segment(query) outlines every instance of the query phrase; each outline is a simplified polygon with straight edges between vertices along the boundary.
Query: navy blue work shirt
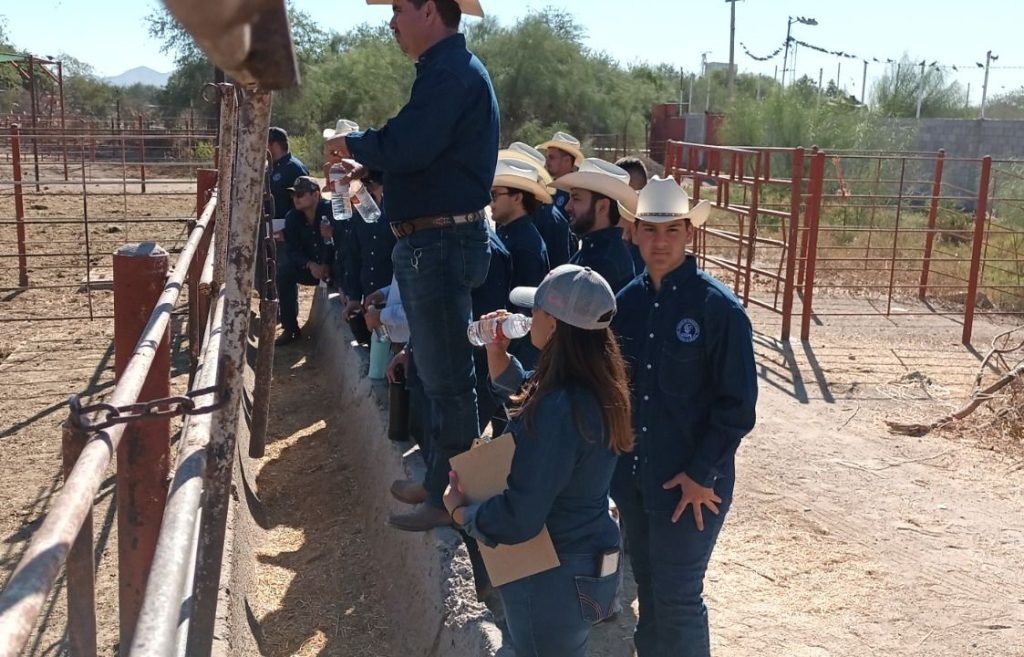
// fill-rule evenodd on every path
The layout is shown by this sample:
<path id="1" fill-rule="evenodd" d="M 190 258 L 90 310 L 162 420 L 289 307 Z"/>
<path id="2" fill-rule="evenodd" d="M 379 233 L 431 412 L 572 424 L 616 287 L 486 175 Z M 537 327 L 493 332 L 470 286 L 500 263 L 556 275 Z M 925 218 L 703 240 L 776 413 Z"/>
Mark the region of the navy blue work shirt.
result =
<path id="1" fill-rule="evenodd" d="M 301 176 L 308 176 L 309 172 L 303 163 L 289 152 L 272 163 L 270 174 L 270 189 L 274 200 L 275 210 L 274 214 L 276 218 L 286 217 L 289 212 L 294 209 L 294 204 L 288 188 L 293 186 L 296 179 Z"/>
<path id="2" fill-rule="evenodd" d="M 646 269 L 646 265 L 642 257 L 642 255 L 637 245 L 633 243 L 627 243 L 627 247 L 634 264 L 634 270 L 637 275 L 642 274 Z"/>
<path id="3" fill-rule="evenodd" d="M 511 255 L 513 269 L 512 280 L 512 287 L 537 287 L 550 270 L 549 257 L 545 243 L 530 215 L 525 215 L 504 225 L 498 225 L 496 229 L 497 234 Z"/>
<path id="4" fill-rule="evenodd" d="M 681 266 L 663 278 L 660 290 L 655 291 L 648 274 L 637 277 L 617 295 L 618 310 L 611 326 L 618 337 L 630 374 L 632 408 L 636 445 L 632 454 L 621 457 L 612 486 L 612 497 L 639 486 L 646 512 L 673 511 L 680 500 L 680 488 L 663 489 L 663 485 L 682 471 L 701 486 L 712 487 L 722 499 L 731 499 L 735 480 L 735 453 L 742 438 L 754 428 L 757 387 L 751 324 L 740 302 L 725 285 L 696 267 L 696 259 L 689 255 Z"/>
<path id="5" fill-rule="evenodd" d="M 570 259 L 570 263 L 583 267 L 588 267 L 601 275 L 609 284 L 613 291 L 617 293 L 635 278 L 634 262 L 627 245 L 624 241 L 622 228 L 617 226 L 590 232 L 582 238 L 579 251 Z"/>
<path id="6" fill-rule="evenodd" d="M 557 554 L 598 554 L 619 544 L 619 529 L 609 515 L 608 497 L 610 484 L 618 456 L 610 449 L 599 403 L 594 394 L 580 386 L 553 389 L 536 401 L 530 422 L 523 416 L 513 417 L 508 426 L 516 445 L 505 492 L 465 509 L 464 530 L 487 546 L 520 544 L 536 536 L 546 525 Z M 495 390 L 506 397 L 519 391 L 528 375 L 514 357 L 509 367 L 493 382 Z"/>
<path id="7" fill-rule="evenodd" d="M 552 269 L 564 264 L 568 263 L 574 249 L 574 242 L 565 208 L 570 197 L 569 193 L 563 190 L 558 190 L 553 197 L 553 203 L 540 205 L 534 213 L 534 222 L 544 241 L 547 248 L 550 267 Z"/>
<path id="8" fill-rule="evenodd" d="M 512 288 L 513 272 L 513 263 L 511 255 L 493 229 L 488 225 L 489 244 L 491 251 L 491 256 L 487 276 L 483 284 L 472 290 L 471 296 L 472 300 L 473 320 L 477 320 L 483 315 L 507 307 L 509 294 Z M 478 372 L 478 377 L 483 376 L 484 373 Z"/>
<path id="9" fill-rule="evenodd" d="M 332 207 L 330 201 L 321 198 L 317 206 L 315 216 L 312 222 L 308 222 L 304 213 L 294 208 L 285 216 L 285 249 L 287 253 L 287 263 L 301 270 L 310 262 L 318 264 L 333 264 L 334 256 L 334 247 L 326 244 L 320 232 L 320 226 L 323 216 L 334 224 Z"/>
<path id="10" fill-rule="evenodd" d="M 466 214 L 478 211 L 488 205 L 497 157 L 500 127 L 499 109 L 489 74 L 480 60 L 467 49 L 464 34 L 455 34 L 442 40 L 423 53 L 416 65 L 417 73 L 408 103 L 383 128 L 351 133 L 346 138 L 348 149 L 354 159 L 372 169 L 383 170 L 386 193 L 383 210 L 391 222 L 400 222 L 420 217 Z"/>
<path id="11" fill-rule="evenodd" d="M 391 283 L 393 274 L 392 253 L 396 240 L 384 215 L 376 222 L 366 222 L 356 210 L 350 220 L 342 248 L 345 272 L 342 287 L 345 294 L 349 299 L 359 300 Z"/>

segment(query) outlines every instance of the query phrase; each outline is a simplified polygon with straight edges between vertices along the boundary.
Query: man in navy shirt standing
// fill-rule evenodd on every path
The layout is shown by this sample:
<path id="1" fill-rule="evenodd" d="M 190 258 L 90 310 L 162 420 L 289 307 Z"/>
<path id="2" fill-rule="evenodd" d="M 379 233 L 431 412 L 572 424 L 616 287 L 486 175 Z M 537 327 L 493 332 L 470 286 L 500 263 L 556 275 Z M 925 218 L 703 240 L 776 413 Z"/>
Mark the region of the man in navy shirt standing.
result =
<path id="1" fill-rule="evenodd" d="M 298 177 L 310 175 L 307 169 L 300 160 L 290 153 L 288 135 L 284 129 L 277 127 L 271 127 L 268 132 L 268 148 L 271 154 L 272 161 L 270 176 L 270 187 L 275 206 L 274 218 L 284 218 L 294 207 L 290 190 Z"/>
<path id="2" fill-rule="evenodd" d="M 498 149 L 499 109 L 489 74 L 479 59 L 467 49 L 465 36 L 458 32 L 463 12 L 483 15 L 477 0 L 368 0 L 368 4 L 390 4 L 394 13 L 390 26 L 402 51 L 416 62 L 416 76 L 408 103 L 382 127 L 332 138 L 325 145 L 325 160 L 345 163 L 352 178 L 361 178 L 367 167 L 384 171 L 384 211 L 398 240 L 393 253 L 394 268 L 408 318 L 419 376 L 436 415 L 438 439 L 427 467 L 426 502 L 413 512 L 390 517 L 389 523 L 400 530 L 424 531 L 451 523 L 441 499 L 448 480 L 449 458 L 467 450 L 478 435 L 477 379 L 466 331 L 472 315 L 471 290 L 485 282 L 490 256 L 484 209 L 488 205 Z"/>
<path id="3" fill-rule="evenodd" d="M 570 263 L 590 268 L 602 275 L 616 293 L 635 277 L 633 260 L 623 239 L 623 231 L 620 226 L 620 204 L 631 213 L 636 207 L 637 193 L 629 186 L 629 174 L 622 169 L 603 160 L 592 158 L 584 161 L 579 171 L 573 172 L 555 180 L 553 184 L 560 191 L 571 194 L 566 208 L 571 218 L 572 231 L 581 239 L 580 250 L 571 257 Z"/>
<path id="4" fill-rule="evenodd" d="M 552 202 L 541 205 L 535 216 L 537 226 L 547 245 L 551 267 L 555 268 L 568 262 L 577 245 L 570 230 L 566 209 L 569 199 L 568 191 L 560 190 L 554 194 Z M 579 140 L 566 132 L 557 132 L 552 139 L 538 146 L 537 150 L 545 152 L 545 166 L 551 177 L 556 179 L 574 171 L 582 164 L 584 157 Z"/>
<path id="5" fill-rule="evenodd" d="M 705 571 L 731 501 L 735 479 L 735 454 L 740 440 L 754 428 L 757 384 L 750 322 L 740 302 L 727 287 L 700 269 L 686 248 L 711 211 L 706 200 L 691 210 L 688 197 L 673 179 L 656 178 L 639 194 L 635 238 L 647 268 L 617 295 L 618 311 L 612 324 L 629 367 L 635 441 L 634 453 L 620 457 L 610 492 L 619 509 L 628 541 L 633 572 L 638 588 L 639 614 L 634 637 L 638 657 L 710 657 L 707 610 L 702 596 Z"/>

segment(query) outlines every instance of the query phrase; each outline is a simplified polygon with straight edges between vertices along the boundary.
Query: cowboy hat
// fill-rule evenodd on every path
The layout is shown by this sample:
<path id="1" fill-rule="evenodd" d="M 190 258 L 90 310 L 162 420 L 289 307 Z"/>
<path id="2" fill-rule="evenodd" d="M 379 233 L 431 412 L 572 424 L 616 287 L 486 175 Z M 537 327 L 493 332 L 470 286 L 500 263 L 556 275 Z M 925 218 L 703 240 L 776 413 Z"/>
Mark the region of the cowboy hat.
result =
<path id="1" fill-rule="evenodd" d="M 335 129 L 324 129 L 323 134 L 323 139 L 329 139 L 337 135 L 344 135 L 353 132 L 359 131 L 359 126 L 356 122 L 346 119 L 338 119 Z"/>
<path id="2" fill-rule="evenodd" d="M 523 142 L 514 142 L 506 149 L 499 150 L 498 155 L 498 159 L 510 159 L 522 161 L 537 167 L 542 181 L 546 186 L 550 186 L 553 179 L 549 172 L 545 168 L 545 158 L 543 154 L 533 147 Z"/>
<path id="3" fill-rule="evenodd" d="M 580 167 L 585 158 L 579 139 L 565 132 L 556 132 L 552 139 L 537 146 L 536 149 L 542 151 L 548 148 L 556 148 L 570 154 L 574 157 L 575 166 Z"/>
<path id="4" fill-rule="evenodd" d="M 666 223 L 682 219 L 688 219 L 694 227 L 701 227 L 710 216 L 711 205 L 709 201 L 703 200 L 691 208 L 689 195 L 672 177 L 664 178 L 656 175 L 640 193 L 634 211 L 620 203 L 620 214 L 629 221 L 641 221 L 653 223 Z"/>
<path id="5" fill-rule="evenodd" d="M 637 200 L 637 193 L 629 185 L 629 173 L 617 166 L 606 161 L 596 158 L 586 158 L 581 164 L 579 170 L 564 175 L 556 179 L 551 185 L 557 189 L 568 191 L 577 188 L 601 194 L 618 202 L 620 206 L 635 211 Z"/>
<path id="6" fill-rule="evenodd" d="M 542 203 L 552 203 L 552 197 L 541 180 L 540 171 L 535 164 L 524 162 L 518 159 L 500 159 L 497 164 L 494 180 L 491 187 L 507 187 L 532 194 Z"/>
<path id="7" fill-rule="evenodd" d="M 456 0 L 463 14 L 480 17 L 484 17 L 484 13 L 481 4 L 479 0 Z M 393 4 L 393 0 L 366 0 L 367 5 L 387 5 L 389 6 Z"/>

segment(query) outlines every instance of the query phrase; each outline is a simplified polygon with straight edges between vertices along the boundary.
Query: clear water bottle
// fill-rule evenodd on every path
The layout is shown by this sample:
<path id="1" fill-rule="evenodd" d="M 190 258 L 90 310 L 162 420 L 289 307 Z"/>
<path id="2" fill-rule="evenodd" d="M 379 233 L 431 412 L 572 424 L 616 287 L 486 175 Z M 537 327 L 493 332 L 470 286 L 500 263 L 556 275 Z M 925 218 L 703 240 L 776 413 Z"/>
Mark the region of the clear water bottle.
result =
<path id="1" fill-rule="evenodd" d="M 320 226 L 323 227 L 330 227 L 331 223 L 329 219 L 326 215 L 321 215 Z M 333 237 L 325 238 L 324 241 L 325 245 L 332 246 L 334 245 Z"/>
<path id="2" fill-rule="evenodd" d="M 365 222 L 370 223 L 376 223 L 379 219 L 381 215 L 380 208 L 364 185 L 360 185 L 358 192 L 352 196 L 352 203 L 354 207 L 359 213 Z"/>
<path id="3" fill-rule="evenodd" d="M 468 339 L 473 346 L 483 346 L 494 342 L 500 338 L 512 340 L 524 337 L 529 333 L 532 321 L 530 317 L 520 314 L 511 314 L 500 320 L 495 318 L 477 321 L 470 324 L 467 330 Z"/>
<path id="4" fill-rule="evenodd" d="M 329 172 L 329 177 L 330 187 L 332 194 L 332 208 L 335 219 L 342 221 L 346 221 L 352 219 L 352 205 L 351 205 L 349 184 L 343 180 L 347 175 L 345 168 L 339 163 L 333 165 Z"/>

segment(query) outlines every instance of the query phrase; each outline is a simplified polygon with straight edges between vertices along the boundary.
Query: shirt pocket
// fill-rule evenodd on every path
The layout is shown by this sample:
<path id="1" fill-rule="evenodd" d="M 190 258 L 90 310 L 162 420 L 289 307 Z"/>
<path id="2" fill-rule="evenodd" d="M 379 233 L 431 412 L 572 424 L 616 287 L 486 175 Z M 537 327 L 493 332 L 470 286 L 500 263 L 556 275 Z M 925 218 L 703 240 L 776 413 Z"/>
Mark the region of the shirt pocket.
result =
<path id="1" fill-rule="evenodd" d="M 661 392 L 670 398 L 687 399 L 694 397 L 699 393 L 701 384 L 705 380 L 703 351 L 700 346 L 694 346 L 679 344 L 669 344 L 662 348 L 658 374 L 658 382 Z"/>

